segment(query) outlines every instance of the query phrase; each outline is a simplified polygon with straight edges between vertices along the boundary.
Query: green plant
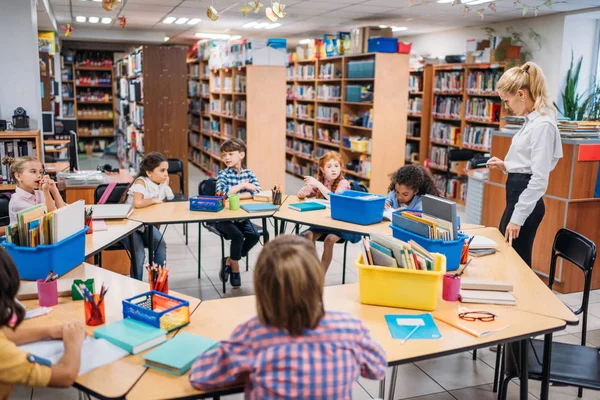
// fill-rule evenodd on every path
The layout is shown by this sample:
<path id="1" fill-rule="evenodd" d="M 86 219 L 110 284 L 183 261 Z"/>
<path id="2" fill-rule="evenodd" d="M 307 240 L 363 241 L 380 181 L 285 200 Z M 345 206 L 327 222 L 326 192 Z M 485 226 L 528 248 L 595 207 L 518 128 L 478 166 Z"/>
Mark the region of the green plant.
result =
<path id="1" fill-rule="evenodd" d="M 600 85 L 593 84 L 591 88 L 591 92 L 588 98 L 588 106 L 586 110 L 586 120 L 595 121 L 600 121 Z"/>
<path id="2" fill-rule="evenodd" d="M 522 63 L 524 63 L 532 58 L 532 51 L 540 51 L 542 48 L 542 36 L 531 28 L 526 32 L 522 32 L 511 26 L 506 27 L 506 33 L 511 39 L 512 45 L 520 46 L 521 48 L 520 54 Z M 498 35 L 495 29 L 491 27 L 483 27 L 482 30 L 484 30 L 488 39 L 491 40 L 493 37 Z M 536 45 L 537 49 L 532 49 L 530 45 L 531 42 Z M 530 40 L 525 41 L 525 36 Z"/>
<path id="3" fill-rule="evenodd" d="M 563 116 L 572 120 L 583 120 L 586 111 L 592 98 L 591 96 L 584 97 L 585 93 L 580 95 L 577 91 L 580 71 L 582 65 L 583 57 L 579 58 L 574 70 L 574 56 L 572 51 L 570 67 L 567 73 L 564 90 L 561 95 L 563 106 L 562 111 L 555 102 L 554 105 L 556 108 Z"/>

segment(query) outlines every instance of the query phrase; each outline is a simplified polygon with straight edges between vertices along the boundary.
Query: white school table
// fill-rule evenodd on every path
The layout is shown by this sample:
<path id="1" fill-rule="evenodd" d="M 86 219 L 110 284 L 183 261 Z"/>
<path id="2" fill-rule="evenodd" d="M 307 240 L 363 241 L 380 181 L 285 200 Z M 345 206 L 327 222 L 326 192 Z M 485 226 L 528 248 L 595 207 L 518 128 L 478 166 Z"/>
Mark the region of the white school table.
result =
<path id="1" fill-rule="evenodd" d="M 565 328 L 566 324 L 577 324 L 577 318 L 535 274 L 505 242 L 499 231 L 494 228 L 476 229 L 466 232 L 488 236 L 498 242 L 499 250 L 496 255 L 474 259 L 465 273 L 465 277 L 509 282 L 513 284 L 513 294 L 517 300 L 517 306 L 481 305 L 483 309 L 495 313 L 502 320 L 510 324 L 509 328 L 482 338 L 476 338 L 438 320 L 436 322 L 443 336 L 440 341 L 408 341 L 404 346 L 392 338 L 383 315 L 387 314 L 422 313 L 421 311 L 365 305 L 359 302 L 359 284 L 350 284 L 325 288 L 324 293 L 326 309 L 349 312 L 363 320 L 374 338 L 380 342 L 386 351 L 389 365 L 394 367 L 390 393 L 393 393 L 397 366 L 403 364 L 490 346 L 501 343 L 519 341 L 523 344 L 529 338 L 545 334 L 546 344 L 544 360 L 551 349 L 551 333 Z M 254 295 L 249 297 L 223 299 L 202 302 L 192 317 L 190 325 L 182 330 L 219 340 L 227 339 L 236 326 L 256 314 Z M 241 386 L 229 387 L 203 393 L 191 388 L 187 375 L 177 377 L 149 369 L 129 393 L 127 399 L 194 398 L 216 396 L 243 391 Z M 435 318 L 455 314 L 461 303 L 446 302 L 440 298 L 438 307 L 432 314 Z M 548 392 L 549 363 L 545 363 L 545 380 L 542 385 L 542 398 L 547 398 Z M 527 379 L 521 381 L 521 398 L 527 399 L 528 394 Z M 522 377 L 527 377 L 527 368 L 522 368 Z M 477 305 L 465 305 L 474 310 Z M 384 394 L 380 384 L 380 398 Z M 524 350 L 525 361 L 527 356 Z"/>
<path id="2" fill-rule="evenodd" d="M 126 394 L 147 369 L 143 365 L 142 353 L 135 355 L 129 355 L 115 362 L 96 369 L 78 377 L 74 385 L 78 389 L 100 399 L 123 399 Z M 123 318 L 122 311 L 122 300 L 131 297 L 149 290 L 149 284 L 84 263 L 58 280 L 94 278 L 97 291 L 103 283 L 109 287 L 105 300 L 105 309 L 106 323 L 115 322 Z M 59 297 L 59 302 L 49 314 L 23 322 L 21 326 L 45 326 L 72 321 L 83 321 L 84 316 L 83 301 L 72 301 L 70 297 Z M 171 291 L 169 295 L 188 301 L 190 305 L 190 313 L 194 312 L 200 303 L 198 299 Z M 28 310 L 39 307 L 38 300 L 27 300 L 22 302 Z M 98 327 L 85 327 L 88 335 L 92 336 L 94 330 Z M 22 281 L 22 285 L 35 287 L 36 283 Z"/>
<path id="3" fill-rule="evenodd" d="M 143 225 L 141 222 L 127 219 L 118 219 L 114 220 L 105 220 L 108 229 L 104 231 L 96 231 L 86 236 L 85 256 L 86 258 L 94 256 L 98 254 L 105 249 L 125 238 L 138 229 Z"/>

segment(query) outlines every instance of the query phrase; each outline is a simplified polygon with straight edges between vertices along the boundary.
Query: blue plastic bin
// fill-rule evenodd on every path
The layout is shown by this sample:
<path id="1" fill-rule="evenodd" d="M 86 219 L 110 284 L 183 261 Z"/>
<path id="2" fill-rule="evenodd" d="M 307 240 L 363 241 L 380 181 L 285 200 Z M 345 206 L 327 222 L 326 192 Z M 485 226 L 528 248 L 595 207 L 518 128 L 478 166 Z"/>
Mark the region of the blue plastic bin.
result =
<path id="1" fill-rule="evenodd" d="M 460 266 L 460 260 L 465 239 L 469 239 L 468 235 L 459 232 L 458 239 L 451 241 L 445 241 L 438 239 L 429 239 L 405 230 L 394 225 L 390 225 L 394 238 L 407 242 L 413 240 L 430 252 L 434 252 L 446 255 L 446 271 L 456 271 Z"/>
<path id="2" fill-rule="evenodd" d="M 223 197 L 219 196 L 196 196 L 189 199 L 189 206 L 191 211 L 217 212 L 222 210 L 224 207 L 224 201 Z"/>
<path id="3" fill-rule="evenodd" d="M 169 332 L 184 326 L 188 324 L 190 319 L 189 302 L 157 291 L 152 290 L 124 300 L 122 300 L 123 318 L 131 318 L 155 327 L 165 330 Z"/>
<path id="4" fill-rule="evenodd" d="M 368 52 L 374 52 L 395 53 L 398 51 L 398 38 L 392 38 L 376 37 L 368 39 Z"/>
<path id="5" fill-rule="evenodd" d="M 85 251 L 86 233 L 89 228 L 85 227 L 84 229 L 57 243 L 50 245 L 40 245 L 34 248 L 18 246 L 12 243 L 4 242 L 0 243 L 7 251 L 15 263 L 19 272 L 21 279 L 26 280 L 35 280 L 44 279 L 51 270 L 56 274 L 63 275 L 83 263 L 85 259 Z"/>
<path id="6" fill-rule="evenodd" d="M 384 196 L 357 191 L 347 190 L 339 194 L 330 193 L 330 197 L 331 217 L 334 219 L 362 225 L 368 225 L 378 223 L 382 221 L 383 217 L 385 198 Z"/>

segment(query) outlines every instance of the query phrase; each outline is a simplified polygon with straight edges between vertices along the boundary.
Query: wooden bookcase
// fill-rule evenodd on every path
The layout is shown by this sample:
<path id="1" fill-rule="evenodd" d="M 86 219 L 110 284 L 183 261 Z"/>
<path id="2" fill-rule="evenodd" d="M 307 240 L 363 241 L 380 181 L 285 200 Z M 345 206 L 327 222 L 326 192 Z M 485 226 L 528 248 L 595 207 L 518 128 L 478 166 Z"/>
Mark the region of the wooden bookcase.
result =
<path id="1" fill-rule="evenodd" d="M 177 158 L 185 162 L 188 155 L 187 120 L 187 103 L 186 84 L 187 80 L 186 51 L 185 47 L 169 46 L 144 45 L 117 62 L 115 75 L 119 77 L 118 89 L 119 105 L 117 111 L 119 157 L 122 168 L 132 168 L 136 171 L 143 155 L 152 152 L 159 152 L 168 158 Z M 187 163 L 184 162 L 184 194 L 188 195 L 187 179 L 188 175 Z M 179 180 L 172 176 L 169 183 L 175 193 L 179 191 Z"/>
<path id="2" fill-rule="evenodd" d="M 5 156 L 11 156 L 16 157 L 28 155 L 36 157 L 38 160 L 43 161 L 43 151 L 41 141 L 40 130 L 31 130 L 29 131 L 10 131 L 0 132 L 0 160 Z M 6 183 L 9 178 L 8 173 L 8 166 L 0 166 L 2 173 L 2 178 L 0 182 L 0 191 L 14 191 L 17 186 L 13 183 Z M 17 149 L 17 143 L 21 143 L 24 142 L 33 142 L 34 154 L 30 154 L 30 151 L 24 152 Z"/>
<path id="3" fill-rule="evenodd" d="M 406 164 L 414 163 L 424 165 L 429 155 L 429 135 L 431 120 L 433 69 L 432 65 L 426 65 L 419 68 L 411 68 L 409 79 L 409 93 L 408 114 L 406 144 Z M 410 153 L 416 153 L 415 157 Z"/>
<path id="4" fill-rule="evenodd" d="M 491 132 L 503 126 L 502 122 L 503 110 L 500 99 L 494 87 L 506 67 L 503 63 L 495 64 L 442 64 L 433 66 L 432 102 L 429 141 L 428 167 L 434 176 L 439 190 L 443 193 L 446 187 L 451 189 L 446 197 L 460 204 L 465 205 L 467 179 L 465 170 L 466 162 L 460 162 L 452 167 L 450 186 L 446 183 L 447 165 L 446 160 L 448 148 L 469 149 L 483 154 L 489 152 L 491 147 Z M 470 110 L 475 110 L 478 102 L 481 110 L 473 114 Z M 477 75 L 485 79 L 477 80 Z M 473 131 L 480 130 L 478 134 Z"/>
<path id="5" fill-rule="evenodd" d="M 255 173 L 259 181 L 265 189 L 280 184 L 284 189 L 285 181 L 285 172 L 281 169 L 273 168 L 274 165 L 282 165 L 285 158 L 284 138 L 285 126 L 285 68 L 272 66 L 246 66 L 208 70 L 208 62 L 204 60 L 188 62 L 189 141 L 190 143 L 189 160 L 210 176 L 216 177 L 219 171 L 225 168 L 220 156 L 220 146 L 226 140 L 233 137 L 242 139 L 247 146 L 246 166 Z M 196 80 L 200 82 L 199 91 L 192 89 Z M 190 71 L 199 71 L 197 79 Z"/>
<path id="6" fill-rule="evenodd" d="M 298 177 L 316 174 L 318 158 L 325 152 L 335 150 L 343 156 L 345 177 L 364 183 L 372 193 L 386 193 L 389 185 L 389 175 L 405 163 L 409 71 L 408 55 L 377 53 L 360 55 L 298 61 L 290 66 L 287 73 L 286 136 L 286 171 Z M 368 77 L 355 78 L 349 77 L 349 66 L 357 62 L 374 63 L 373 74 Z M 350 137 L 370 140 L 369 151 L 359 151 L 349 143 Z M 372 122 L 366 127 L 353 123 L 354 117 L 362 117 L 368 114 Z M 362 92 L 372 92 L 372 97 L 367 96 L 356 98 L 357 91 Z M 357 171 L 347 167 L 351 162 L 364 168 Z"/>

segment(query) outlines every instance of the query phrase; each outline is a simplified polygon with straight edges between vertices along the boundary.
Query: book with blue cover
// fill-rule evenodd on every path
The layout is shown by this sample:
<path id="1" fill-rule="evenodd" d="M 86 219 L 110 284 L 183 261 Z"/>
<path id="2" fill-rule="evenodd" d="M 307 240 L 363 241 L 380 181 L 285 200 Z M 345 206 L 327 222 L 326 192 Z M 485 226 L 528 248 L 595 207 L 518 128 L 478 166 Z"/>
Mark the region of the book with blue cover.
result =
<path id="1" fill-rule="evenodd" d="M 136 354 L 162 343 L 166 341 L 166 331 L 130 318 L 125 319 L 109 324 L 99 328 L 94 331 L 94 337 L 105 339 L 111 343 L 127 351 L 131 354 Z"/>
<path id="2" fill-rule="evenodd" d="M 212 349 L 219 343 L 215 340 L 186 332 L 180 332 L 173 338 L 150 352 L 143 357 L 145 361 L 144 366 L 180 376 L 189 370 L 194 361 L 200 354 Z"/>
<path id="3" fill-rule="evenodd" d="M 408 314 L 386 314 L 385 318 L 393 338 L 405 341 L 409 339 L 416 339 L 425 340 L 440 339 L 442 336 L 432 316 L 428 313 L 416 314 L 412 315 Z"/>
<path id="4" fill-rule="evenodd" d="M 326 209 L 328 207 L 325 205 L 317 202 L 308 201 L 304 202 L 290 204 L 288 207 L 293 210 L 301 212 L 313 211 Z"/>
<path id="5" fill-rule="evenodd" d="M 272 211 L 276 211 L 280 208 L 276 205 L 275 205 L 268 203 L 262 203 L 258 204 L 242 204 L 240 207 L 245 211 L 249 213 L 260 212 Z"/>

